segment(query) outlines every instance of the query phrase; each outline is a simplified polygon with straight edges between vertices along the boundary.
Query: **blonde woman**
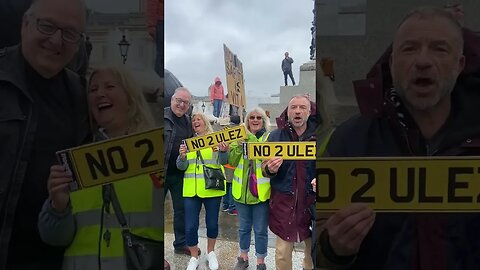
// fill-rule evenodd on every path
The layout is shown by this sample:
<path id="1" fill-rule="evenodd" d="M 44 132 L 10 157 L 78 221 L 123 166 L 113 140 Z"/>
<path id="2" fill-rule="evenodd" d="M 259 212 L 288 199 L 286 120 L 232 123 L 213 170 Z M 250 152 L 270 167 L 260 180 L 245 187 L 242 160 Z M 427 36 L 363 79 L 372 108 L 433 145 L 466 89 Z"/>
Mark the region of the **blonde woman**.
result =
<path id="1" fill-rule="evenodd" d="M 218 237 L 218 218 L 221 200 L 223 195 L 225 195 L 225 188 L 223 190 L 206 189 L 203 168 L 204 164 L 212 168 L 217 168 L 223 170 L 222 166 L 228 162 L 228 152 L 229 146 L 224 142 L 218 145 L 218 149 L 209 148 L 193 152 L 187 152 L 186 146 L 182 144 L 179 150 L 179 156 L 177 160 L 177 168 L 185 171 L 183 190 L 183 194 L 185 206 L 185 213 L 186 243 L 192 256 L 188 265 L 187 270 L 196 270 L 199 264 L 198 241 L 199 215 L 203 203 L 205 209 L 205 219 L 207 230 L 207 258 L 210 269 L 214 270 L 218 269 L 218 261 L 214 251 L 217 235 Z M 204 136 L 213 131 L 211 126 L 205 115 L 201 113 L 195 113 L 192 117 L 192 127 L 196 136 Z M 223 186 L 225 187 L 225 181 Z"/>
<path id="2" fill-rule="evenodd" d="M 117 182 L 113 186 L 93 187 L 70 193 L 67 185 L 73 181 L 71 176 L 65 171 L 63 166 L 55 165 L 51 167 L 48 183 L 49 198 L 45 203 L 39 217 L 39 229 L 42 239 L 47 243 L 53 245 L 68 246 L 64 258 L 63 269 L 86 269 L 123 270 L 127 268 L 123 246 L 122 232 L 121 227 L 112 209 L 111 193 L 115 192 L 122 210 L 132 233 L 147 238 L 163 242 L 163 190 L 154 187 L 149 176 L 145 175 Z M 88 100 L 94 136 L 94 140 L 98 141 L 149 129 L 153 126 L 153 120 L 142 92 L 136 85 L 127 72 L 115 67 L 107 67 L 94 70 L 90 77 L 88 85 Z M 158 269 L 162 266 L 163 262 L 159 262 Z"/>
<path id="3" fill-rule="evenodd" d="M 268 235 L 268 216 L 270 192 L 270 186 L 269 179 L 262 176 L 260 160 L 250 160 L 243 158 L 243 151 L 241 145 L 235 142 L 231 144 L 229 159 L 229 164 L 236 167 L 232 184 L 232 193 L 238 213 L 239 221 L 239 228 L 240 254 L 234 269 L 239 270 L 247 269 L 249 265 L 248 258 L 248 254 L 250 246 L 252 226 L 254 231 L 256 255 L 257 259 L 256 268 L 261 270 L 266 269 L 265 260 L 264 260 L 267 255 Z M 247 113 L 245 120 L 248 133 L 247 142 L 263 142 L 267 140 L 269 133 L 269 120 L 264 110 L 258 107 Z"/>

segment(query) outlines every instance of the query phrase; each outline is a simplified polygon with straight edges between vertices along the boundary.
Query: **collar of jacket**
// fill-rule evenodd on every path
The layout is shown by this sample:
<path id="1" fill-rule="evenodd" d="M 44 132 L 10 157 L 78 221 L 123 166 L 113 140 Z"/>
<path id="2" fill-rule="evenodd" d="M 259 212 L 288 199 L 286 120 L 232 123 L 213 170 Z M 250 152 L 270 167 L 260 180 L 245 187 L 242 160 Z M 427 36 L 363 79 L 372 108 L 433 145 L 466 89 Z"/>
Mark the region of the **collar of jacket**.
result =
<path id="1" fill-rule="evenodd" d="M 26 82 L 24 58 L 21 53 L 21 49 L 20 45 L 6 48 L 0 50 L 0 81 L 5 81 L 14 85 L 30 102 L 34 101 L 28 90 Z M 85 127 L 88 127 L 88 109 L 86 97 L 85 85 L 79 76 L 79 75 L 70 70 L 65 68 L 65 74 L 66 78 L 65 82 L 73 101 L 73 108 L 75 117 L 81 131 L 77 134 L 79 143 L 84 141 L 84 139 L 91 139 L 91 134 L 89 130 L 84 130 Z"/>
<path id="2" fill-rule="evenodd" d="M 16 46 L 4 48 L 0 50 L 0 81 L 7 81 L 11 83 L 21 90 L 24 95 L 29 98 L 31 102 L 33 99 L 28 90 L 26 82 L 24 58 L 21 53 L 21 45 L 16 45 Z M 64 68 L 68 80 L 66 80 L 67 86 L 70 91 L 72 95 L 72 100 L 85 100 L 85 93 L 80 89 L 82 91 L 77 91 L 78 86 L 73 84 L 73 80 L 82 83 L 82 82 L 78 74 L 75 73 L 67 68 Z"/>
<path id="3" fill-rule="evenodd" d="M 11 83 L 21 90 L 24 95 L 29 98 L 31 102 L 33 99 L 28 90 L 26 83 L 24 59 L 20 51 L 20 45 L 11 47 L 3 48 L 0 52 L 0 81 L 7 81 Z"/>
<path id="4" fill-rule="evenodd" d="M 173 117 L 173 111 L 172 111 L 170 106 L 165 108 L 164 109 L 164 121 L 165 119 L 171 121 L 172 123 L 174 122 Z M 185 116 L 186 115 L 182 116 L 185 117 Z"/>
<path id="5" fill-rule="evenodd" d="M 480 113 L 478 106 L 480 102 L 480 80 L 475 80 L 471 81 L 465 80 L 458 81 L 451 95 L 451 111 L 447 120 L 440 130 L 429 141 L 430 148 L 434 148 L 433 153 L 444 155 L 446 153 L 461 153 L 455 148 L 464 146 L 466 147 L 475 147 L 480 149 L 480 118 L 476 116 Z M 425 155 L 425 146 L 426 142 L 421 133 L 417 125 L 406 109 L 401 112 L 405 114 L 404 125 L 401 124 L 397 112 L 395 105 L 385 97 L 384 107 L 384 114 L 388 119 L 391 126 L 396 131 L 395 133 L 406 155 Z"/>

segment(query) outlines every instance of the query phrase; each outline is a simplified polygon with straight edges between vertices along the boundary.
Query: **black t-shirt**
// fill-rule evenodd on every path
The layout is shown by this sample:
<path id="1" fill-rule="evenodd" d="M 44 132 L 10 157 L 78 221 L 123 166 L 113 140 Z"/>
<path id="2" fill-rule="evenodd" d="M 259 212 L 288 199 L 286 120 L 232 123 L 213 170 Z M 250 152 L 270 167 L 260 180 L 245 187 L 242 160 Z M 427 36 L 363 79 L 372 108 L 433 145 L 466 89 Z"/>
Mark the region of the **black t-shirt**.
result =
<path id="1" fill-rule="evenodd" d="M 62 72 L 53 78 L 45 79 L 37 73 L 25 62 L 28 88 L 34 100 L 34 115 L 38 115 L 38 123 L 25 177 L 16 211 L 11 241 L 8 256 L 9 264 L 38 262 L 45 261 L 59 261 L 59 268 L 63 259 L 64 248 L 52 247 L 44 244 L 40 238 L 37 226 L 39 213 L 44 202 L 48 198 L 47 182 L 51 166 L 57 163 L 54 152 L 74 146 L 76 133 L 73 119 L 74 115 L 72 108 L 73 101 L 66 84 L 66 75 Z"/>
<path id="2" fill-rule="evenodd" d="M 172 119 L 175 125 L 176 135 L 173 139 L 173 145 L 172 150 L 170 156 L 167 174 L 169 175 L 174 174 L 183 174 L 183 171 L 178 170 L 176 166 L 176 160 L 179 154 L 179 148 L 183 140 L 191 137 L 192 133 L 192 127 L 188 125 L 188 123 L 185 117 L 178 117 L 172 113 Z"/>

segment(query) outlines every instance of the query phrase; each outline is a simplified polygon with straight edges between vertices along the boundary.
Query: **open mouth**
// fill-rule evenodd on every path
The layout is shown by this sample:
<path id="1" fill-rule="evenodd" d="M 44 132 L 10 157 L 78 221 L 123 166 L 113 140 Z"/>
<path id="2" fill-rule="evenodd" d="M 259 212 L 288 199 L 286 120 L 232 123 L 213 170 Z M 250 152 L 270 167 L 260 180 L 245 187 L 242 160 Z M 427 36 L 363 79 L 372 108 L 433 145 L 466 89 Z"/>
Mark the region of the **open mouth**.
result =
<path id="1" fill-rule="evenodd" d="M 413 82 L 414 85 L 420 87 L 428 87 L 434 84 L 436 82 L 432 79 L 427 77 L 417 77 Z"/>
<path id="2" fill-rule="evenodd" d="M 97 107 L 99 111 L 103 111 L 112 107 L 113 107 L 113 104 L 109 103 L 99 103 Z"/>

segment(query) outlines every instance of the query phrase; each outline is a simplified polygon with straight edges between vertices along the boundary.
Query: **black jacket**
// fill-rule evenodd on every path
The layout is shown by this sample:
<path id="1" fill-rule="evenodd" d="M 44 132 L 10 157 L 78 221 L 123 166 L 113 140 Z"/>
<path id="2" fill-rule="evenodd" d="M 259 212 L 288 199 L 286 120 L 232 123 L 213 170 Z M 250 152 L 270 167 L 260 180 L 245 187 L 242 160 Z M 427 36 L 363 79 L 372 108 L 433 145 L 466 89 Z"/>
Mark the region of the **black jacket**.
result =
<path id="1" fill-rule="evenodd" d="M 166 107 L 164 110 L 164 152 L 165 156 L 164 163 L 165 163 L 164 172 L 167 173 L 170 156 L 173 147 L 174 139 L 177 134 L 175 126 L 173 120 L 173 113 L 171 109 L 171 107 Z M 189 127 L 191 126 L 191 120 L 189 116 L 185 114 L 185 118 Z M 187 138 L 193 137 L 193 133 L 192 129 L 189 129 L 190 134 Z"/>
<path id="2" fill-rule="evenodd" d="M 35 161 L 30 159 L 30 152 L 36 136 L 37 120 L 38 116 L 34 113 L 32 98 L 27 90 L 27 83 L 25 77 L 25 71 L 24 60 L 20 52 L 19 46 L 0 50 L 0 57 L 0 269 L 5 269 L 8 249 L 17 205 L 28 164 Z M 89 130 L 88 115 L 85 91 L 81 85 L 80 77 L 71 71 L 66 70 L 68 88 L 75 102 L 73 109 L 75 117 L 72 121 L 76 124 L 75 140 L 78 146 L 88 138 Z M 31 225 L 36 227 L 36 223 Z"/>

